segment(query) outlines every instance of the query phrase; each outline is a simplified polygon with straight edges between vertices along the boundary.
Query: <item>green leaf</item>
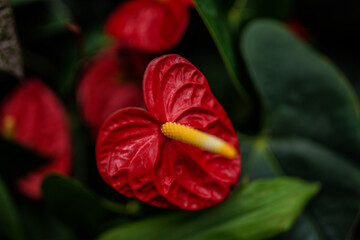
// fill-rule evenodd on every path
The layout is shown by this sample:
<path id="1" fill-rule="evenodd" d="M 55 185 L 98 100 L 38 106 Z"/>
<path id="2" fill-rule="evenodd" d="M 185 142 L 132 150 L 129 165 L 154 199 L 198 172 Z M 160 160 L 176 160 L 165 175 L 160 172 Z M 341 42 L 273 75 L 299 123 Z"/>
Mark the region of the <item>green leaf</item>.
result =
<path id="1" fill-rule="evenodd" d="M 0 0 L 0 70 L 11 73 L 12 74 L 19 78 L 23 78 L 23 71 L 21 51 L 20 49 L 15 30 L 13 17 L 11 9 L 9 4 L 7 0 Z"/>
<path id="2" fill-rule="evenodd" d="M 73 179 L 63 176 L 54 174 L 46 177 L 42 184 L 43 198 L 48 208 L 60 219 L 66 224 L 73 228 L 74 232 L 83 237 L 88 238 L 96 233 L 101 228 L 103 224 L 115 217 L 121 218 L 125 214 L 129 214 L 127 209 L 123 206 L 111 202 L 103 199 L 98 196 L 79 182 Z"/>
<path id="3" fill-rule="evenodd" d="M 224 105 L 235 127 L 247 132 L 256 132 L 258 128 L 257 114 L 258 115 L 257 99 L 252 97 L 253 89 L 252 84 L 244 73 L 243 69 L 244 65 L 240 58 L 239 54 L 236 50 L 239 36 L 238 33 L 244 16 L 243 11 L 246 4 L 247 0 L 230 0 L 226 1 L 220 0 L 194 0 L 195 5 L 198 12 L 209 31 L 221 55 L 227 69 L 231 82 L 227 78 L 221 77 L 215 81 L 225 89 L 227 89 L 227 99 L 232 102 Z"/>
<path id="4" fill-rule="evenodd" d="M 0 138 L 0 150 L 1 154 L 0 169 L 0 174 L 4 180 L 13 182 L 19 177 L 23 176 L 40 165 L 45 164 L 48 159 L 39 156 L 35 153 L 29 149 L 20 146 L 13 142 L 5 140 Z"/>
<path id="5" fill-rule="evenodd" d="M 20 223 L 19 217 L 16 209 L 9 194 L 5 185 L 2 181 L 1 177 L 0 180 L 0 239 L 2 235 L 4 237 L 7 239 L 14 240 L 19 240 L 24 239 L 24 237 L 22 233 L 22 229 Z"/>
<path id="6" fill-rule="evenodd" d="M 234 86 L 238 92 L 244 99 L 248 98 L 247 94 L 244 89 L 244 88 L 240 83 L 239 62 L 239 58 L 238 53 L 233 49 L 236 49 L 237 39 L 236 32 L 233 31 L 228 20 L 228 13 L 231 6 L 226 6 L 223 0 L 194 0 L 195 5 L 197 10 L 205 23 L 215 42 L 224 61 Z"/>
<path id="7" fill-rule="evenodd" d="M 76 237 L 69 227 L 64 224 L 58 219 L 53 215 L 47 211 L 42 204 L 34 204 L 34 202 L 26 201 L 19 202 L 18 207 L 21 218 L 22 226 L 24 229 L 26 240 L 76 240 Z"/>
<path id="8" fill-rule="evenodd" d="M 35 3 L 33 2 L 42 1 L 40 0 L 10 0 L 11 5 L 14 6 L 18 6 L 26 4 Z"/>
<path id="9" fill-rule="evenodd" d="M 296 38 L 281 24 L 271 20 L 258 20 L 250 23 L 244 32 L 241 47 L 248 68 L 263 104 L 263 115 L 262 134 L 254 138 L 242 137 L 243 159 L 244 169 L 243 173 L 252 179 L 282 175 L 291 175 L 314 181 L 321 181 L 323 188 L 321 194 L 310 204 L 305 214 L 292 230 L 283 239 L 318 239 L 341 240 L 352 236 L 352 229 L 358 218 L 360 202 L 360 172 L 359 168 L 360 150 L 360 121 L 357 102 L 354 93 L 342 74 L 325 58 Z"/>
<path id="10" fill-rule="evenodd" d="M 111 40 L 105 33 L 104 35 L 103 26 L 104 25 L 92 25 L 85 33 L 86 42 L 85 47 L 85 52 L 87 57 L 90 57 L 94 55 L 106 46 L 110 44 Z"/>
<path id="11" fill-rule="evenodd" d="M 53 39 L 44 39 L 68 31 L 68 26 L 66 25 L 73 20 L 73 16 L 71 10 L 63 0 L 10 0 L 14 9 L 16 23 L 21 41 L 23 44 L 24 48 L 29 48 L 30 44 L 36 44 L 36 41 L 42 40 L 53 41 Z M 36 14 L 32 13 L 36 12 Z"/>
<path id="12" fill-rule="evenodd" d="M 69 23 L 72 19 L 72 15 L 69 8 L 66 5 L 63 0 L 46 0 L 45 3 L 47 3 L 49 8 L 48 15 L 46 15 L 46 19 L 45 24 L 41 29 L 42 30 L 38 32 L 44 34 L 55 33 L 58 31 L 64 30 L 66 26 L 66 23 Z"/>
<path id="13" fill-rule="evenodd" d="M 246 6 L 246 11 L 248 11 L 251 16 L 251 18 L 260 17 L 264 17 L 275 18 L 281 20 L 286 20 L 292 17 L 289 15 L 292 13 L 292 9 L 294 2 L 294 0 L 274 0 L 270 1 L 266 0 L 248 0 Z"/>
<path id="14" fill-rule="evenodd" d="M 98 239 L 105 240 L 125 239 L 129 240 L 142 239 L 154 239 L 181 240 L 185 239 L 190 240 L 221 239 L 252 240 L 265 239 L 288 229 L 296 218 L 301 212 L 304 206 L 314 194 L 318 191 L 319 187 L 317 184 L 308 183 L 294 178 L 279 178 L 274 180 L 260 180 L 247 185 L 244 189 L 238 190 L 226 201 L 210 209 L 193 212 L 180 212 L 144 220 L 138 222 L 120 226 L 102 234 Z"/>

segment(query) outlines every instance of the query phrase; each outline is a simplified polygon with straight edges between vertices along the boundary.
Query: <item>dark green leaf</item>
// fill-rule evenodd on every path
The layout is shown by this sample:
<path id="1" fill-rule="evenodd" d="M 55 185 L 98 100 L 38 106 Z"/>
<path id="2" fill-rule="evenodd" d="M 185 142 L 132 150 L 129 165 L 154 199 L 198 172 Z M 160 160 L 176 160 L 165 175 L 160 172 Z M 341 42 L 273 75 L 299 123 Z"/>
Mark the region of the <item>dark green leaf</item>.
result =
<path id="1" fill-rule="evenodd" d="M 242 97 L 246 100 L 248 98 L 247 94 L 244 89 L 244 87 L 240 84 L 239 61 L 239 57 L 237 52 L 232 49 L 236 49 L 237 40 L 235 32 L 231 28 L 228 19 L 228 12 L 231 5 L 227 7 L 223 0 L 194 0 L 197 9 L 200 15 L 207 26 L 218 48 L 220 53 L 222 56 L 231 78 L 234 86 Z M 231 1 L 227 4 L 231 3 Z"/>
<path id="2" fill-rule="evenodd" d="M 0 150 L 1 154 L 0 169 L 0 175 L 6 180 L 13 181 L 18 178 L 25 175 L 32 170 L 41 165 L 46 163 L 47 159 L 39 156 L 37 154 L 30 150 L 20 146 L 15 143 L 5 140 L 0 138 Z"/>
<path id="3" fill-rule="evenodd" d="M 48 0 L 44 2 L 47 3 L 49 8 L 48 15 L 46 15 L 46 21 L 42 22 L 45 23 L 41 28 L 39 32 L 44 34 L 55 33 L 58 31 L 64 30 L 66 26 L 67 25 L 65 24 L 70 22 L 72 18 L 70 10 L 65 4 L 64 1 L 60 0 Z"/>
<path id="4" fill-rule="evenodd" d="M 85 48 L 85 52 L 87 57 L 90 57 L 94 55 L 106 46 L 110 44 L 110 38 L 106 35 L 104 34 L 103 27 L 102 25 L 94 25 L 85 32 L 86 43 Z"/>
<path id="5" fill-rule="evenodd" d="M 17 38 L 16 32 L 15 31 L 14 22 L 11 9 L 7 0 L 0 0 L 0 70 L 8 72 L 20 78 L 24 77 L 23 76 L 23 70 L 21 52 Z"/>
<path id="6" fill-rule="evenodd" d="M 60 219 L 66 224 L 73 228 L 73 230 L 83 237 L 88 237 L 96 233 L 105 222 L 115 217 L 121 218 L 122 214 L 127 214 L 127 209 L 123 206 L 102 199 L 79 182 L 73 179 L 58 175 L 49 175 L 43 182 L 42 188 L 44 201 L 49 209 Z"/>
<path id="7" fill-rule="evenodd" d="M 3 183 L 1 177 L 0 180 L 0 239 L 2 235 L 4 237 L 7 239 L 14 240 L 19 240 L 24 239 L 24 238 L 21 227 L 19 217 L 11 198 L 4 183 Z"/>
<path id="8" fill-rule="evenodd" d="M 266 0 L 247 0 L 246 9 L 246 11 L 248 11 L 251 18 L 260 17 L 268 17 L 275 18 L 281 20 L 286 20 L 292 16 L 289 16 L 291 12 L 291 10 L 294 0 L 274 0 L 270 1 Z"/>
<path id="9" fill-rule="evenodd" d="M 26 240 L 73 240 L 77 239 L 74 234 L 69 228 L 53 215 L 47 211 L 42 204 L 38 204 L 32 201 L 26 201 L 26 200 L 19 203 L 19 212 L 21 216 L 22 221 L 22 225 L 24 229 Z"/>
<path id="10" fill-rule="evenodd" d="M 288 229 L 296 218 L 301 212 L 304 206 L 309 200 L 318 190 L 318 185 L 309 183 L 293 178 L 280 178 L 273 180 L 260 180 L 247 185 L 243 190 L 238 190 L 227 200 L 223 203 L 210 209 L 194 212 L 179 212 L 164 216 L 156 217 L 130 224 L 120 226 L 109 231 L 100 236 L 99 240 L 106 240 L 125 239 L 129 240 L 142 239 L 157 239 L 178 240 L 189 239 L 193 240 L 218 239 L 255 240 L 268 238 L 272 236 Z"/>
<path id="11" fill-rule="evenodd" d="M 246 153 L 243 157 L 244 161 L 244 171 L 252 179 L 262 177 L 271 177 L 284 174 L 321 182 L 323 186 L 321 194 L 312 203 L 298 224 L 284 239 L 320 239 L 341 240 L 351 236 L 352 228 L 358 217 L 360 203 L 360 172 L 359 168 L 360 150 L 360 122 L 358 108 L 354 93 L 342 75 L 323 57 L 319 55 L 295 37 L 279 23 L 269 20 L 258 20 L 250 24 L 244 32 L 241 48 L 250 73 L 263 103 L 263 121 L 262 134 L 254 138 L 243 137 L 242 143 Z"/>
<path id="12" fill-rule="evenodd" d="M 256 132 L 259 126 L 258 119 L 258 102 L 253 93 L 253 87 L 244 71 L 245 67 L 243 62 L 240 58 L 239 54 L 236 50 L 239 36 L 238 35 L 243 18 L 244 8 L 246 1 L 232 0 L 222 1 L 224 0 L 194 0 L 196 8 L 207 27 L 222 57 L 230 77 L 231 81 L 228 81 L 227 78 L 221 77 L 215 81 L 224 89 L 228 89 L 226 92 L 228 101 L 231 101 L 231 103 L 224 105 L 235 127 L 246 132 Z"/>
<path id="13" fill-rule="evenodd" d="M 41 37 L 47 37 L 56 34 L 58 34 L 67 29 L 65 24 L 72 20 L 72 15 L 70 10 L 64 2 L 63 0 L 11 0 L 15 10 L 14 12 L 15 14 L 17 24 L 22 41 L 29 39 L 38 39 Z M 27 13 L 29 12 L 36 11 L 37 14 Z"/>
<path id="14" fill-rule="evenodd" d="M 40 1 L 42 0 L 10 0 L 10 2 L 12 5 L 13 6 L 19 6 L 25 4 L 29 4 L 35 2 Z"/>

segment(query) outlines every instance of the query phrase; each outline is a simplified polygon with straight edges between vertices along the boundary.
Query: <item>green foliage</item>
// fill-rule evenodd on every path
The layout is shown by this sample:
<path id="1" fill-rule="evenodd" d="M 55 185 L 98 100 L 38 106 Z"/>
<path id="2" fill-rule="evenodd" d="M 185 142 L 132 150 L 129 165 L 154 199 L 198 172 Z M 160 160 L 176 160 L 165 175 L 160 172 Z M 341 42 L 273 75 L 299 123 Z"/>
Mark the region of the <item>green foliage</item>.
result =
<path id="1" fill-rule="evenodd" d="M 243 76 L 241 65 L 242 63 L 241 57 L 238 51 L 234 51 L 237 47 L 239 38 L 238 33 L 240 30 L 243 22 L 248 20 L 257 16 L 270 16 L 282 18 L 288 13 L 293 0 L 276 0 L 272 1 L 262 0 L 237 0 L 233 1 L 209 0 L 194 0 L 197 9 L 213 38 L 224 61 L 232 81 L 234 87 L 238 92 L 242 100 L 250 104 L 249 84 Z"/>
<path id="2" fill-rule="evenodd" d="M 256 92 L 259 96 L 263 111 L 261 118 L 261 130 L 259 136 L 249 136 L 241 135 L 244 165 L 243 176 L 252 179 L 285 175 L 296 176 L 311 180 L 321 181 L 324 186 L 322 193 L 310 206 L 305 214 L 288 234 L 283 239 L 344 239 L 352 236 L 353 228 L 357 222 L 359 207 L 359 187 L 360 179 L 359 162 L 360 130 L 359 107 L 352 90 L 342 74 L 331 65 L 328 60 L 317 54 L 298 40 L 277 23 L 264 20 L 259 22 L 249 24 L 239 40 L 241 51 Z M 291 5 L 291 1 L 278 1 L 274 4 L 284 8 L 266 7 L 265 1 L 249 1 L 240 8 L 225 9 L 217 6 L 221 5 L 222 1 L 208 0 L 210 8 L 202 1 L 196 1 L 199 12 L 214 38 L 231 75 L 242 63 L 235 60 L 238 47 L 233 46 L 234 39 L 238 39 L 226 18 L 227 14 L 237 14 L 236 20 L 249 19 L 255 16 L 269 16 L 282 18 L 286 15 L 284 10 Z M 237 63 L 229 66 L 229 61 Z M 277 13 L 270 9 L 279 9 Z"/>
<path id="3" fill-rule="evenodd" d="M 59 175 L 49 175 L 43 182 L 42 188 L 44 201 L 48 208 L 60 219 L 69 226 L 82 237 L 88 237 L 94 235 L 102 226 L 105 222 L 115 217 L 121 218 L 121 215 L 129 214 L 125 206 L 110 202 L 101 198 L 79 182 L 75 180 Z"/>
<path id="4" fill-rule="evenodd" d="M 78 239 L 70 229 L 47 210 L 42 204 L 30 203 L 23 202 L 22 204 L 19 204 L 18 209 L 24 231 L 25 239 L 28 240 L 52 239 L 57 240 L 74 240 Z"/>
<path id="5" fill-rule="evenodd" d="M 1 178 L 0 179 L 0 236 L 3 236 L 10 240 L 20 240 L 25 239 L 23 234 L 21 225 L 19 217 L 16 209 L 7 189 Z"/>
<path id="6" fill-rule="evenodd" d="M 254 240 L 265 239 L 275 235 L 288 229 L 299 214 L 306 203 L 319 189 L 318 185 L 291 178 L 279 178 L 272 180 L 260 180 L 252 183 L 237 191 L 227 200 L 223 203 L 209 209 L 196 212 L 180 212 L 158 217 L 152 218 L 134 223 L 124 225 L 113 229 L 106 232 L 97 239 L 102 240 L 106 240 L 125 239 L 129 240 L 142 239 L 159 239 L 176 240 L 185 239 L 189 240 L 222 239 L 246 240 L 250 239 Z"/>
<path id="7" fill-rule="evenodd" d="M 238 26 L 241 22 L 243 17 L 243 12 L 233 6 L 233 1 L 205 0 L 194 0 L 197 9 L 212 36 L 213 39 L 221 55 L 229 74 L 232 85 L 226 81 L 228 79 L 221 78 L 222 83 L 217 85 L 224 86 L 231 85 L 238 94 L 231 95 L 232 91 L 227 90 L 228 98 L 231 96 L 231 103 L 225 100 L 226 105 L 224 109 L 227 109 L 234 124 L 239 129 L 244 129 L 244 126 L 247 122 L 252 121 L 256 112 L 255 108 L 256 104 L 246 90 L 249 84 L 241 73 L 241 62 L 239 53 L 233 50 L 237 48 L 238 34 L 231 25 L 234 24 Z M 237 20 L 232 20 L 233 17 Z"/>
<path id="8" fill-rule="evenodd" d="M 27 4 L 39 1 L 41 0 L 10 0 L 11 4 L 14 6 L 19 6 L 25 4 Z"/>
<path id="9" fill-rule="evenodd" d="M 0 151 L 2 154 L 0 164 L 0 174 L 4 180 L 9 181 L 13 181 L 18 178 L 33 170 L 40 165 L 44 164 L 48 159 L 38 156 L 37 154 L 30 150 L 22 147 L 13 142 L 6 140 L 0 139 Z"/>
<path id="10" fill-rule="evenodd" d="M 223 1 L 211 0 L 194 0 L 199 13 L 202 17 L 208 28 L 221 54 L 229 72 L 231 78 L 235 87 L 238 91 L 243 97 L 247 97 L 247 93 L 244 91 L 244 87 L 240 85 L 239 61 L 237 52 L 232 50 L 236 47 L 237 42 L 228 21 L 227 13 L 230 9 L 225 7 Z"/>
<path id="11" fill-rule="evenodd" d="M 342 75 L 326 60 L 293 36 L 280 24 L 270 20 L 259 20 L 249 24 L 243 34 L 241 48 L 247 65 L 263 104 L 263 124 L 261 136 L 253 138 L 243 138 L 243 147 L 247 145 L 246 155 L 243 155 L 244 163 L 244 172 L 252 179 L 263 177 L 272 177 L 285 174 L 311 180 L 321 181 L 323 188 L 321 194 L 310 205 L 303 219 L 303 231 L 311 232 L 311 236 L 302 239 L 321 239 L 323 235 L 327 239 L 343 239 L 351 235 L 351 231 L 359 213 L 360 191 L 359 147 L 360 143 L 360 121 L 354 94 Z M 290 235 L 285 239 L 296 239 L 296 229 L 293 230 L 294 236 Z"/>
<path id="12" fill-rule="evenodd" d="M 289 16 L 291 13 L 291 8 L 293 5 L 294 0 L 274 0 L 270 1 L 266 0 L 248 0 L 246 5 L 246 9 L 248 17 L 248 18 L 261 17 L 269 17 L 282 20 L 286 20 Z M 239 0 L 242 1 L 244 0 Z"/>

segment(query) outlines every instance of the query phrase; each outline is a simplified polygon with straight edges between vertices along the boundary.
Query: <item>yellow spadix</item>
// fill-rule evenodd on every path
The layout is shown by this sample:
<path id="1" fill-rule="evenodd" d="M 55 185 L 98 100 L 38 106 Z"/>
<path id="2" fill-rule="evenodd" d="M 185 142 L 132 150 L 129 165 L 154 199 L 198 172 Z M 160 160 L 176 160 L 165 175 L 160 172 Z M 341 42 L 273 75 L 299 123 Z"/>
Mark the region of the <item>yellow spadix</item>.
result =
<path id="1" fill-rule="evenodd" d="M 227 158 L 232 159 L 237 156 L 237 150 L 233 146 L 221 139 L 217 137 L 201 131 L 184 125 L 172 122 L 168 122 L 163 124 L 161 128 L 162 133 L 168 138 L 182 142 L 208 151 L 214 153 L 221 155 Z"/>

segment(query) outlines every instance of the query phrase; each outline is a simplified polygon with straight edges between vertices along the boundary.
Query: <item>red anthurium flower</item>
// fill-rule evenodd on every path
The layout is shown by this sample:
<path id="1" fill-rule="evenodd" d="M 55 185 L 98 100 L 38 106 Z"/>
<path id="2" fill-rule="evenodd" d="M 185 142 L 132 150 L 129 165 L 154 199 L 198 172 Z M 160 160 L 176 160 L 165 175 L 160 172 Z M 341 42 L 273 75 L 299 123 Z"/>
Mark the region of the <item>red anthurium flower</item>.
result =
<path id="1" fill-rule="evenodd" d="M 0 109 L 0 114 L 1 132 L 3 136 L 36 151 L 41 155 L 50 159 L 50 162 L 42 166 L 18 180 L 17 186 L 21 192 L 32 198 L 41 198 L 41 193 L 40 186 L 44 176 L 50 172 L 55 172 L 65 174 L 70 173 L 72 151 L 70 140 L 70 134 L 67 122 L 65 110 L 54 94 L 38 79 L 33 78 L 18 86 L 4 101 Z"/>
<path id="2" fill-rule="evenodd" d="M 77 97 L 83 113 L 84 118 L 91 128 L 94 136 L 96 136 L 99 129 L 108 116 L 117 110 L 121 108 L 132 106 L 143 107 L 143 99 L 141 87 L 141 78 L 150 59 L 148 55 L 137 51 L 119 47 L 111 47 L 95 57 L 83 76 L 78 89 Z"/>
<path id="3" fill-rule="evenodd" d="M 134 197 L 156 206 L 192 210 L 203 209 L 217 204 L 225 199 L 236 184 L 240 173 L 240 159 L 237 136 L 227 115 L 222 107 L 212 94 L 206 79 L 198 69 L 185 59 L 177 55 L 166 55 L 153 60 L 149 65 L 145 73 L 143 84 L 144 101 L 148 111 L 138 108 L 125 108 L 115 113 L 106 120 L 99 133 L 96 148 L 97 164 L 99 172 L 105 181 L 117 191 L 129 197 Z"/>
<path id="4" fill-rule="evenodd" d="M 193 0 L 181 0 L 183 3 L 189 6 L 194 6 L 194 4 Z"/>
<path id="5" fill-rule="evenodd" d="M 180 40 L 187 27 L 189 19 L 189 15 L 187 7 L 182 1 L 176 0 L 133 0 L 121 4 L 110 16 L 105 26 L 105 31 L 109 34 L 118 39 L 121 43 L 126 45 L 126 46 L 149 52 L 158 52 L 166 50 L 176 45 Z"/>

